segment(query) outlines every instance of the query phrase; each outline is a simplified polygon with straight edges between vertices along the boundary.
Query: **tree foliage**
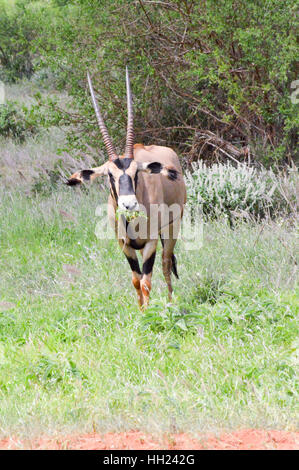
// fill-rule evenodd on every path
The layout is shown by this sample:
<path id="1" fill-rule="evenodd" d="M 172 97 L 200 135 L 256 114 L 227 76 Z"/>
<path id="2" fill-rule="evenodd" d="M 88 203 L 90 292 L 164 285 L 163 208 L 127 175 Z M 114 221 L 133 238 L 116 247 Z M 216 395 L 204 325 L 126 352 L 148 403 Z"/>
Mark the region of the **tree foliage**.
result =
<path id="1" fill-rule="evenodd" d="M 11 5 L 12 2 L 0 1 L 0 78 L 10 82 L 14 82 L 18 79 L 23 77 L 30 78 L 33 72 L 33 53 L 32 48 L 33 40 L 37 33 L 36 25 L 34 21 L 35 16 L 31 14 L 31 10 L 26 8 L 26 2 L 22 1 L 15 2 L 15 5 Z"/>
<path id="2" fill-rule="evenodd" d="M 96 132 L 95 120 L 86 85 L 86 70 L 90 71 L 109 129 L 118 147 L 123 148 L 126 118 L 125 81 L 124 72 L 126 64 L 130 68 L 136 113 L 136 139 L 145 143 L 153 142 L 174 147 L 184 155 L 187 164 L 200 158 L 213 162 L 225 159 L 244 161 L 260 160 L 265 164 L 290 162 L 296 158 L 298 122 L 298 105 L 291 102 L 291 84 L 296 78 L 296 59 L 298 55 L 296 32 L 298 27 L 297 0 L 171 0 L 163 1 L 141 0 L 52 0 L 37 8 L 38 2 L 22 2 L 31 4 L 31 17 L 40 15 L 33 48 L 38 52 L 35 66 L 50 67 L 59 77 L 59 85 L 74 97 L 75 112 L 72 117 L 77 129 L 73 134 L 74 145 L 96 144 L 100 141 Z"/>

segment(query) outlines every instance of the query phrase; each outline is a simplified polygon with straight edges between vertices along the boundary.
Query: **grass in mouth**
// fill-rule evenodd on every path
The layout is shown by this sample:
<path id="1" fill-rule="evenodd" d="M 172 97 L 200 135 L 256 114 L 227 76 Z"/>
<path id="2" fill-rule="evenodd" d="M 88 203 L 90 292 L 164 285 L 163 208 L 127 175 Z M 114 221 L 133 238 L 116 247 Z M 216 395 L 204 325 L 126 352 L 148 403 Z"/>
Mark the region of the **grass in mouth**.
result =
<path id="1" fill-rule="evenodd" d="M 118 208 L 117 207 L 116 214 L 116 220 L 120 220 L 118 219 L 123 215 L 128 222 L 129 222 L 139 217 L 147 218 L 146 214 L 144 212 L 138 211 L 131 211 Z"/>

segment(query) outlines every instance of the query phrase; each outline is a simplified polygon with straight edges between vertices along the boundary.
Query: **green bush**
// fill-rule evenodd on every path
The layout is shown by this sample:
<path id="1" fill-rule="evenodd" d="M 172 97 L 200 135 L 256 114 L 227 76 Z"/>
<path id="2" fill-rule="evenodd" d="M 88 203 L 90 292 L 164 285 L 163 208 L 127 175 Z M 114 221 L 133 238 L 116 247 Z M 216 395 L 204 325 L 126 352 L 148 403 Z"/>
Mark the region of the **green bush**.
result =
<path id="1" fill-rule="evenodd" d="M 0 105 L 0 135 L 4 137 L 8 137 L 21 140 L 24 138 L 25 128 L 23 120 L 21 116 L 13 104 L 9 102 L 10 103 Z"/>
<path id="2" fill-rule="evenodd" d="M 42 67 L 35 71 L 30 80 L 33 84 L 37 86 L 41 89 L 54 89 L 56 88 L 59 81 L 59 75 L 56 71 L 56 73 L 49 69 L 45 67 Z"/>
<path id="3" fill-rule="evenodd" d="M 1 13 L 0 18 L 0 79 L 9 82 L 15 82 L 19 79 L 26 77 L 31 78 L 34 68 L 33 63 L 33 52 L 31 49 L 31 44 L 37 32 L 38 21 L 35 25 L 34 21 L 36 17 L 28 7 L 28 2 L 23 0 L 16 2 L 8 2 L 4 0 L 0 0 L 0 9 Z"/>
<path id="4" fill-rule="evenodd" d="M 210 163 L 227 161 L 227 157 L 244 162 L 260 161 L 267 168 L 274 164 L 282 167 L 298 159 L 298 105 L 291 98 L 297 78 L 297 45 L 298 16 L 294 0 L 234 0 L 195 2 L 172 0 L 155 2 L 123 0 L 52 0 L 48 2 L 21 0 L 10 2 L 0 0 L 1 17 L 0 22 L 0 68 L 11 81 L 24 76 L 32 78 L 41 85 L 53 85 L 74 99 L 67 110 L 57 105 L 53 111 L 58 121 L 69 120 L 69 147 L 88 152 L 90 147 L 97 148 L 104 146 L 96 127 L 96 120 L 87 87 L 86 72 L 90 71 L 101 108 L 117 149 L 123 149 L 127 117 L 124 71 L 125 65 L 129 66 L 134 97 L 136 139 L 146 144 L 155 143 L 175 147 L 188 163 L 202 158 Z M 48 111 L 47 102 L 40 105 Z"/>
<path id="5" fill-rule="evenodd" d="M 168 332 L 172 332 L 180 336 L 184 336 L 188 332 L 195 332 L 201 318 L 199 314 L 195 314 L 188 311 L 183 308 L 181 308 L 177 305 L 173 305 L 169 303 L 166 304 L 159 300 L 154 300 L 146 310 L 141 320 L 142 329 L 145 331 L 151 330 L 155 333 Z"/>
<path id="6" fill-rule="evenodd" d="M 186 171 L 185 178 L 189 203 L 193 206 L 201 206 L 204 215 L 213 216 L 224 214 L 231 218 L 232 216 L 261 218 L 268 214 L 272 216 L 284 212 L 295 212 L 297 203 L 298 179 L 297 170 L 289 168 L 284 175 L 280 174 L 276 175 L 272 170 L 259 169 L 240 164 L 235 167 L 230 164 L 215 164 L 209 167 L 201 161 L 192 164 L 192 171 Z"/>
<path id="7" fill-rule="evenodd" d="M 26 136 L 33 135 L 36 131 L 36 127 L 28 120 L 26 118 L 23 112 L 18 109 L 16 104 L 12 102 L 8 102 L 0 105 L 0 136 L 14 139 L 21 142 L 25 140 Z"/>
<path id="8" fill-rule="evenodd" d="M 239 161 L 260 161 L 265 165 L 289 163 L 296 158 L 298 119 L 297 105 L 291 102 L 292 84 L 297 78 L 296 66 L 297 54 L 296 31 L 298 27 L 298 18 L 293 0 L 236 0 L 194 2 L 171 0 L 165 2 L 80 0 L 76 1 L 56 1 L 45 8 L 41 17 L 39 37 L 35 42 L 40 54 L 39 65 L 50 69 L 59 76 L 60 86 L 74 97 L 74 109 L 73 122 L 81 139 L 74 140 L 74 145 L 95 144 L 102 145 L 101 138 L 95 131 L 96 121 L 86 85 L 86 70 L 90 71 L 108 126 L 117 146 L 123 147 L 127 116 L 126 111 L 124 69 L 126 63 L 129 67 L 134 95 L 136 139 L 144 142 L 175 146 L 188 162 L 201 157 L 210 162 L 225 161 L 228 155 Z"/>

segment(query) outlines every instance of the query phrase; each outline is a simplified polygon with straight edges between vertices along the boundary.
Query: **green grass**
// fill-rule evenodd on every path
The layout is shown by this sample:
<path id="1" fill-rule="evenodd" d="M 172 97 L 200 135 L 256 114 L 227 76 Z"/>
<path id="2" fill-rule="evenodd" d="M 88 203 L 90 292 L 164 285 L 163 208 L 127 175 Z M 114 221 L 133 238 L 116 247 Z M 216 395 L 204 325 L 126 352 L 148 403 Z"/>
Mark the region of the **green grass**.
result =
<path id="1" fill-rule="evenodd" d="M 153 432 L 172 431 L 201 431 L 248 427 L 296 429 L 298 417 L 298 384 L 296 377 L 298 362 L 298 291 L 296 287 L 296 243 L 295 228 L 286 222 L 240 223 L 232 231 L 224 220 L 205 223 L 203 248 L 196 252 L 185 252 L 179 241 L 176 250 L 180 279 L 174 281 L 175 298 L 172 306 L 167 303 L 167 290 L 163 279 L 159 252 L 155 264 L 150 308 L 144 313 L 139 311 L 128 265 L 115 240 L 98 240 L 95 235 L 95 208 L 104 198 L 97 187 L 87 193 L 70 189 L 60 190 L 50 196 L 27 197 L 2 190 L 0 216 L 0 433 L 4 436 L 15 434 L 30 437 L 42 433 L 58 433 L 76 431 L 106 431 L 136 428 Z"/>

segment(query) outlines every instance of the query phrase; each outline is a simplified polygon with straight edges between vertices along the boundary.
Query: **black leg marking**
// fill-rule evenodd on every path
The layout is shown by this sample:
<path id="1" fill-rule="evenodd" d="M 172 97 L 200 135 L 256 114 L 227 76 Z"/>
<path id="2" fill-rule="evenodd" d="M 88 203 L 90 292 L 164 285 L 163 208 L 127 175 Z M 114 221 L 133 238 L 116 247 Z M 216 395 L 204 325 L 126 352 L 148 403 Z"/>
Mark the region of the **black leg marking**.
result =
<path id="1" fill-rule="evenodd" d="M 151 256 L 143 263 L 143 266 L 142 273 L 148 275 L 146 274 L 150 274 L 152 271 L 155 259 L 156 254 L 156 250 L 155 252 L 153 252 Z"/>
<path id="2" fill-rule="evenodd" d="M 140 268 L 139 265 L 138 260 L 130 257 L 126 255 L 125 255 L 128 261 L 132 271 L 137 272 L 135 273 L 141 274 Z"/>
<path id="3" fill-rule="evenodd" d="M 179 279 L 178 273 L 177 270 L 177 262 L 176 257 L 173 253 L 172 256 L 172 271 L 176 278 Z"/>
<path id="4" fill-rule="evenodd" d="M 176 257 L 173 252 L 171 256 L 172 266 L 171 268 L 173 273 L 178 280 L 179 278 L 177 270 L 177 261 Z M 164 251 L 164 249 L 165 241 L 161 235 L 160 233 L 160 235 L 161 243 Z"/>

